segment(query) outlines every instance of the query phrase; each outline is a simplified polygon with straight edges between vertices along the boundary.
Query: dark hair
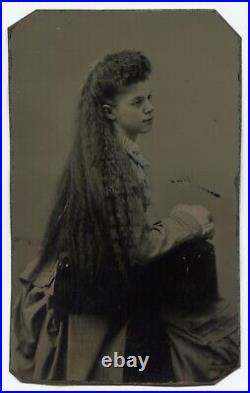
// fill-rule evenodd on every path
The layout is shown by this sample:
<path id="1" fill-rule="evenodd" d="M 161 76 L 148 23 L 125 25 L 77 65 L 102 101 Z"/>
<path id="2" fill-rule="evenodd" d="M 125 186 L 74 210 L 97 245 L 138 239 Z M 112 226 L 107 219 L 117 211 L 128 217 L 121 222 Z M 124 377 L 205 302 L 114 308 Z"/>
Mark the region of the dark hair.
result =
<path id="1" fill-rule="evenodd" d="M 44 263 L 51 258 L 57 258 L 61 255 L 67 255 L 68 263 L 71 269 L 72 311 L 78 312 L 84 302 L 84 308 L 90 306 L 94 301 L 98 310 L 103 307 L 103 301 L 109 308 L 111 299 L 117 298 L 117 293 L 125 293 L 128 285 L 130 269 L 133 263 L 142 257 L 139 248 L 142 237 L 146 235 L 148 228 L 144 219 L 145 197 L 131 168 L 128 159 L 117 138 L 110 121 L 106 119 L 102 105 L 106 102 L 113 99 L 126 86 L 146 79 L 151 71 L 150 61 L 138 51 L 123 51 L 105 56 L 90 72 L 82 90 L 78 110 L 78 117 L 76 137 L 57 190 L 55 204 L 50 216 L 44 237 L 41 250 L 40 263 Z"/>
<path id="2" fill-rule="evenodd" d="M 120 52 L 106 55 L 103 60 L 98 63 L 93 71 L 90 75 L 91 83 L 96 95 L 101 102 L 104 103 L 108 100 L 113 100 L 116 94 L 122 91 L 123 88 L 134 83 L 145 80 L 151 72 L 151 66 L 149 60 L 139 52 L 133 51 L 122 51 Z"/>

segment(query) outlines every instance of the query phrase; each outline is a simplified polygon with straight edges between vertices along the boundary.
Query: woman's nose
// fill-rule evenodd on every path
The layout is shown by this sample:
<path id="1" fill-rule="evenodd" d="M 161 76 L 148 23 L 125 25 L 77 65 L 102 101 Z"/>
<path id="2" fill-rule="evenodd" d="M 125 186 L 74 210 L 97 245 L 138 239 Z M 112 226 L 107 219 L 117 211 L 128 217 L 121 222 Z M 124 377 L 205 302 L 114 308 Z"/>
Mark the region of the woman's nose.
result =
<path id="1" fill-rule="evenodd" d="M 144 112 L 147 113 L 152 113 L 154 110 L 154 108 L 151 102 L 149 100 L 145 103 Z"/>

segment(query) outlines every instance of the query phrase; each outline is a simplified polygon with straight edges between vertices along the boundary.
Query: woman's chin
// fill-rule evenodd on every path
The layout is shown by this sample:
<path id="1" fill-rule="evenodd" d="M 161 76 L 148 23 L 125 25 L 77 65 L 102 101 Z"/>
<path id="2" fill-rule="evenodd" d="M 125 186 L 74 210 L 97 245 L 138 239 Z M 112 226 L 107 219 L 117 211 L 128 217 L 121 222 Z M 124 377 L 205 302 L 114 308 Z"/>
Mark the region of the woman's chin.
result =
<path id="1" fill-rule="evenodd" d="M 151 132 L 153 127 L 152 121 L 151 123 L 147 123 L 143 128 L 142 132 L 141 132 L 142 134 L 146 133 L 144 134 Z"/>

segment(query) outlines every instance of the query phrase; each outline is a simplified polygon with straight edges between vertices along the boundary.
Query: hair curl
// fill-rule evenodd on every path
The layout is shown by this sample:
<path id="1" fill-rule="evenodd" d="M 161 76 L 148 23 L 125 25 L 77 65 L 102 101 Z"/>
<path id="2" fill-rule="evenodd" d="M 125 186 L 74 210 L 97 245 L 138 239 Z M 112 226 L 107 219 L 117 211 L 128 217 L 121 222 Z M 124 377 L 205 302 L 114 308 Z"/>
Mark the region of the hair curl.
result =
<path id="1" fill-rule="evenodd" d="M 78 110 L 78 122 L 75 140 L 58 187 L 55 204 L 49 219 L 42 244 L 40 262 L 45 263 L 51 258 L 58 257 L 61 253 L 66 253 L 71 269 L 73 278 L 71 283 L 72 299 L 71 312 L 77 312 L 83 309 L 93 309 L 97 312 L 106 307 L 111 308 L 111 302 L 118 298 L 115 308 L 121 304 L 121 297 L 125 295 L 129 286 L 129 278 L 131 267 L 141 256 L 139 248 L 142 238 L 148 230 L 144 215 L 144 207 L 145 197 L 131 168 L 127 155 L 121 146 L 112 126 L 112 122 L 106 118 L 103 109 L 104 104 L 113 100 L 125 87 L 146 79 L 151 71 L 150 61 L 139 52 L 130 50 L 106 55 L 90 72 L 81 93 Z"/>

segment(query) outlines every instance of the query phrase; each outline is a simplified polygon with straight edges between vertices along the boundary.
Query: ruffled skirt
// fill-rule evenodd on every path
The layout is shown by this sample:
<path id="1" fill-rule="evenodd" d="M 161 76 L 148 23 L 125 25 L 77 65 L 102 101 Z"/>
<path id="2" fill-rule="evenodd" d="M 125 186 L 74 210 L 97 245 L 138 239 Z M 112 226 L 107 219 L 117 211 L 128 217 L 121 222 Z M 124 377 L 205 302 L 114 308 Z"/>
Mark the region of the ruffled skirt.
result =
<path id="1" fill-rule="evenodd" d="M 52 268 L 42 273 L 36 280 L 32 279 L 32 268 L 28 267 L 21 278 L 22 290 L 12 311 L 11 336 L 11 357 L 10 368 L 12 373 L 20 380 L 25 382 L 78 384 L 93 383 L 110 384 L 123 383 L 123 369 L 114 367 L 104 368 L 101 363 L 102 356 L 107 355 L 113 356 L 114 352 L 125 355 L 127 329 L 127 322 L 119 323 L 103 316 L 91 315 L 70 315 L 61 320 L 57 320 L 52 304 L 55 274 L 55 267 L 51 264 Z M 161 310 L 160 318 L 169 344 L 174 375 L 173 379 L 169 384 L 191 385 L 196 384 L 211 384 L 218 381 L 239 367 L 239 346 L 238 315 L 223 299 L 213 303 L 202 312 L 185 313 L 179 313 Z"/>

